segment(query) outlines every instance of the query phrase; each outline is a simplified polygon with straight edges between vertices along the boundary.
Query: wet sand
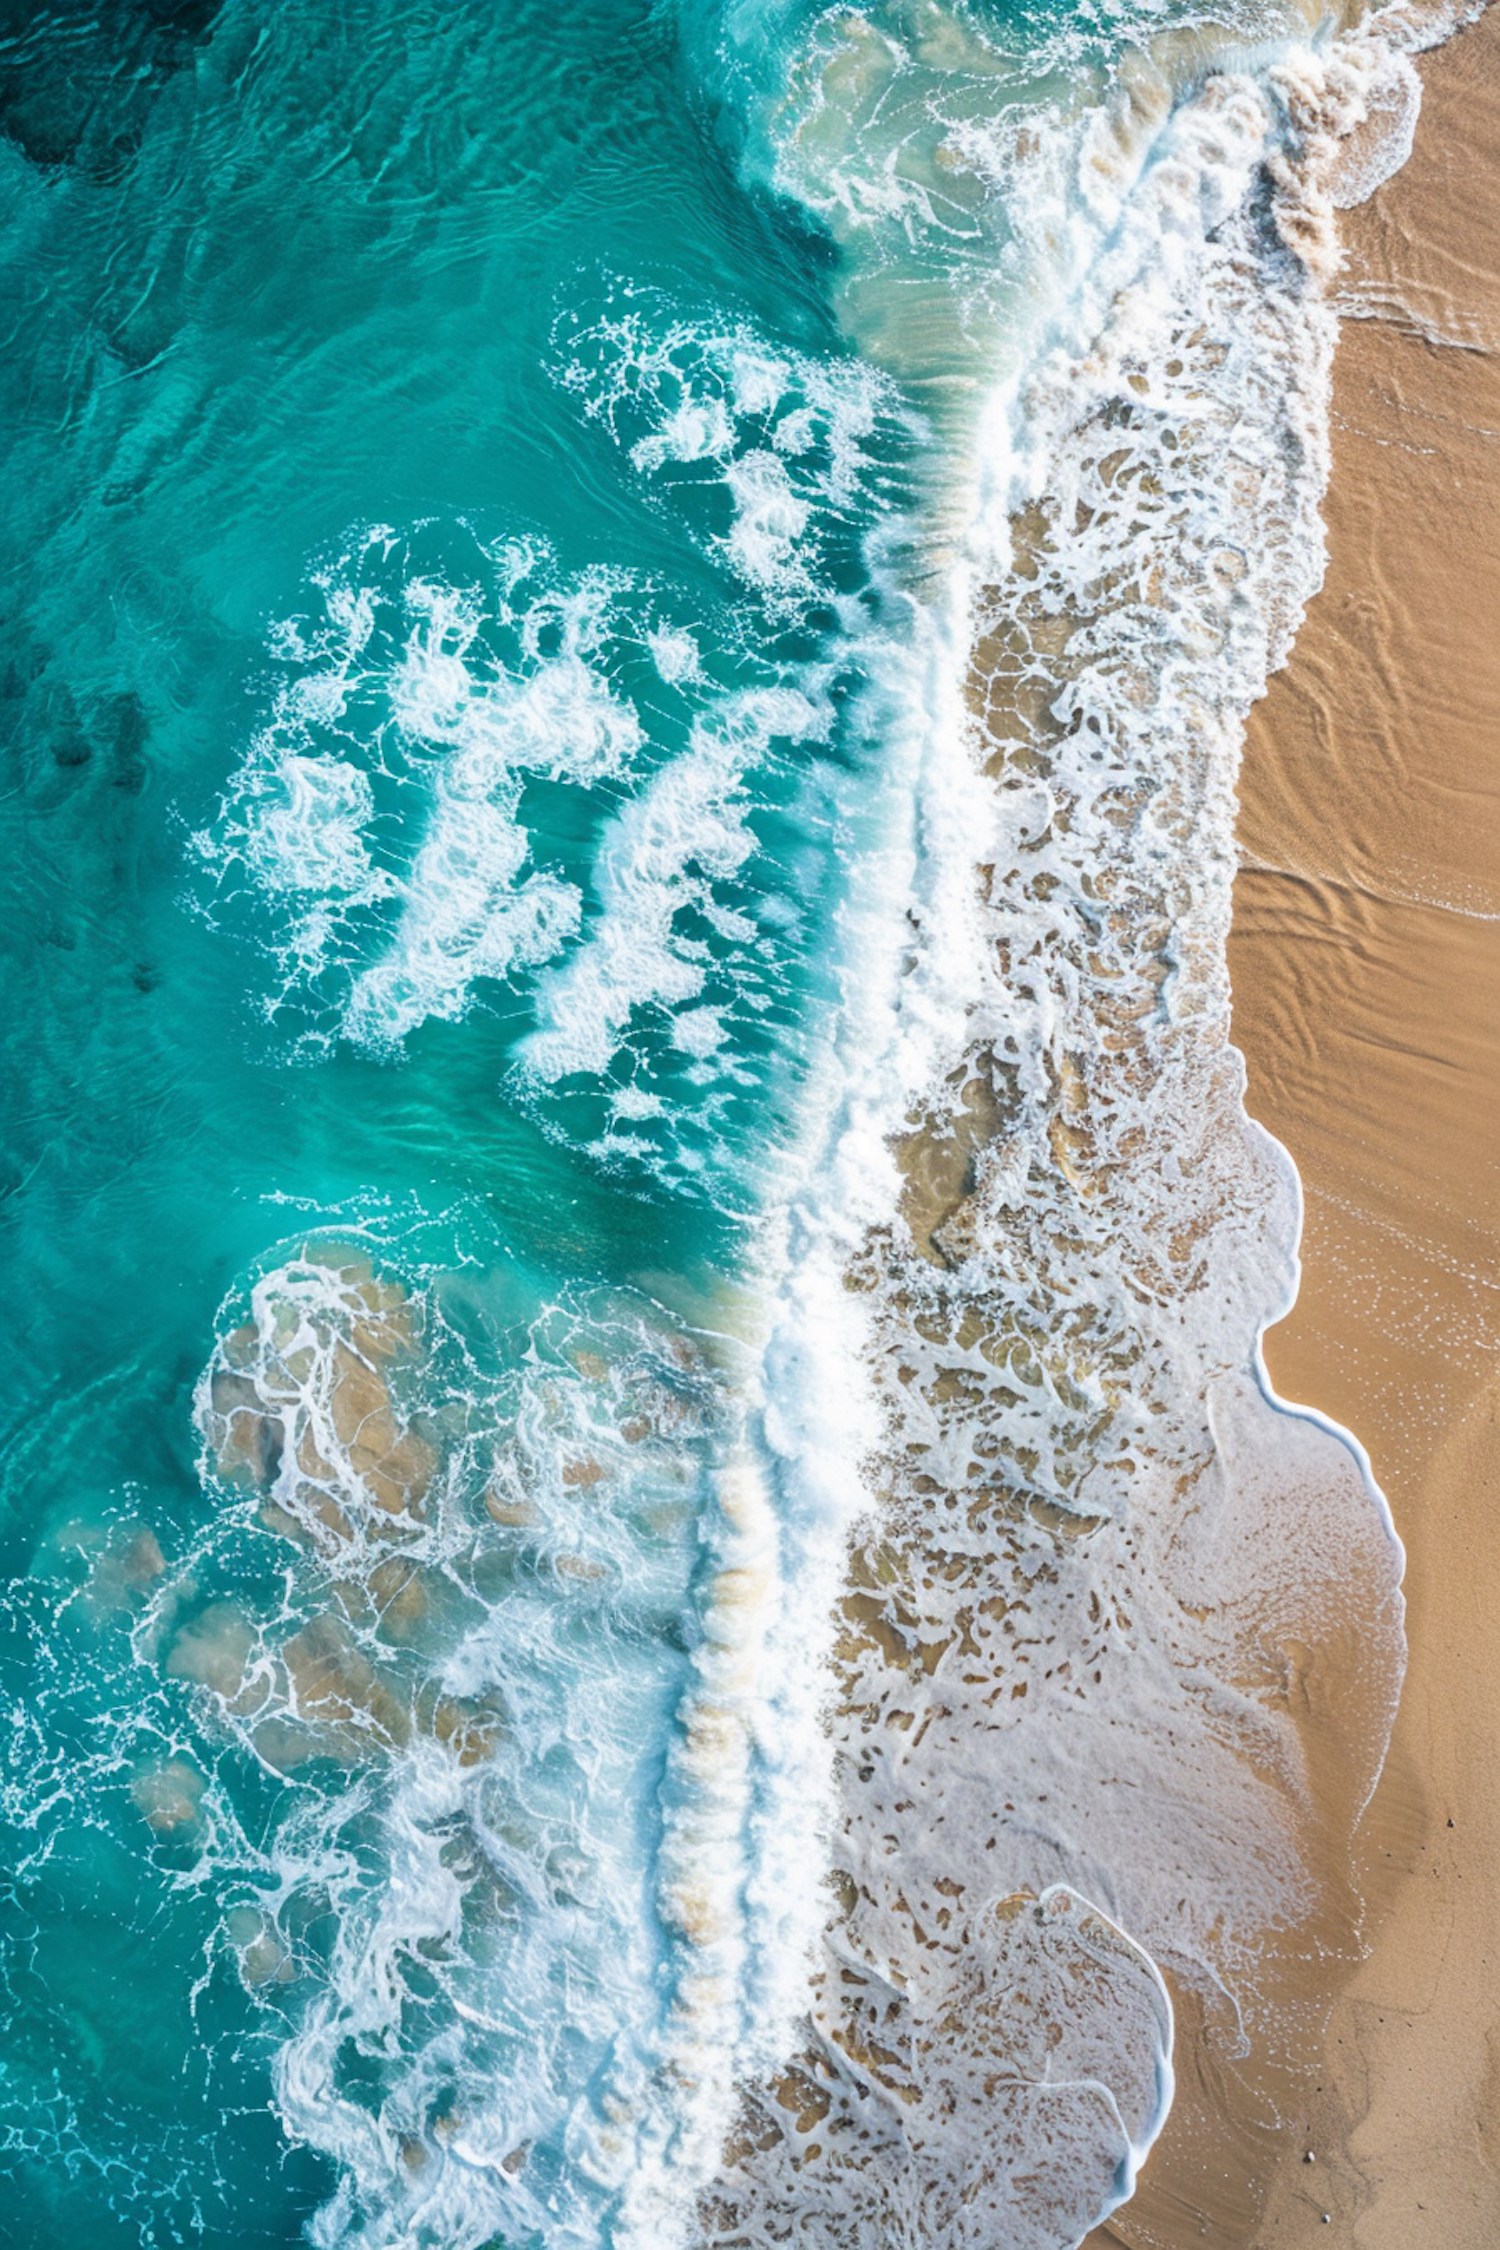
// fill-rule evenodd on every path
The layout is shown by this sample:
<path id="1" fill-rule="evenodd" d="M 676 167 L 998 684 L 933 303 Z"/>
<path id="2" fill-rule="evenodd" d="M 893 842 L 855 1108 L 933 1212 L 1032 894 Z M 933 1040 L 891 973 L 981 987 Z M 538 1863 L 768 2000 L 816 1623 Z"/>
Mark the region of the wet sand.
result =
<path id="1" fill-rule="evenodd" d="M 1263 2148 L 1263 2213 L 1249 2231 L 1181 2228 L 1181 2238 L 1385 2250 L 1494 2250 L 1500 2243 L 1500 6 L 1420 64 L 1426 89 L 1414 156 L 1395 180 L 1345 220 L 1344 324 L 1337 361 L 1327 583 L 1249 732 L 1241 788 L 1241 859 L 1231 951 L 1235 1038 L 1247 1060 L 1250 1108 L 1294 1153 L 1307 1193 L 1303 1283 L 1295 1312 L 1266 1339 L 1278 1391 L 1327 1411 L 1364 1439 L 1408 1550 L 1409 1670 L 1390 1757 L 1363 1839 L 1371 1950 L 1334 2006 L 1321 2067 L 1304 2107 Z"/>

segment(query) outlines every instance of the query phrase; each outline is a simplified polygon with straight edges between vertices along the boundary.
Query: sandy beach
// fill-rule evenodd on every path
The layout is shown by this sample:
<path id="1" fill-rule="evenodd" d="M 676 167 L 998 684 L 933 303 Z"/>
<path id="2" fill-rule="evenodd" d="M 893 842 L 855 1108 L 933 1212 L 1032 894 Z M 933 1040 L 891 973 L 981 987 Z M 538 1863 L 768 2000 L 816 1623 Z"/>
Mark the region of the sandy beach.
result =
<path id="1" fill-rule="evenodd" d="M 1409 1668 L 1390 1758 L 1367 1828 L 1371 1951 L 1334 2008 L 1317 2097 L 1291 2126 L 1257 2239 L 1278 2246 L 1331 2241 L 1370 2250 L 1474 2250 L 1500 2242 L 1500 1673 L 1500 1382 L 1500 595 L 1500 9 L 1421 61 L 1425 95 L 1413 158 L 1396 178 L 1345 222 L 1344 324 L 1337 363 L 1328 581 L 1249 733 L 1241 788 L 1243 860 L 1231 953 L 1235 1035 L 1249 1066 L 1249 1106 L 1295 1154 L 1307 1194 L 1303 1284 L 1295 1313 L 1266 1339 L 1277 1388 L 1334 1414 L 1364 1439 L 1407 1548 Z"/>
<path id="2" fill-rule="evenodd" d="M 1488 2120 L 1500 2101 L 1495 1474 L 1495 789 L 1500 18 L 1433 55 L 1416 162 L 1338 237 L 1336 207 L 1410 152 L 1418 83 L 1394 54 L 1472 0 L 1401 0 L 1371 37 L 1362 0 L 480 3 L 22 9 L 0 55 L 2 434 L 0 1226 L 14 1320 L 0 1393 L 0 2250 L 292 2245 L 792 2250 L 1500 2249 Z M 1383 1784 L 1406 1650 L 1399 1542 L 1342 1424 L 1367 1441 L 1411 1551 L 1412 1682 Z M 1264 1323 L 1291 1305 L 1301 1208 L 1306 1178 L 1308 1287 L 1258 1377 Z"/>
<path id="3" fill-rule="evenodd" d="M 1391 1753 L 1363 1834 L 1368 1954 L 1334 2005 L 1321 2068 L 1299 2113 L 1238 2149 L 1220 2148 L 1195 2182 L 1169 2130 L 1136 2199 L 1097 2240 L 1356 2245 L 1359 2250 L 1491 2250 L 1500 2233 L 1500 1388 L 1500 576 L 1500 8 L 1421 61 L 1425 95 L 1413 158 L 1369 203 L 1345 216 L 1327 582 L 1249 731 L 1241 787 L 1241 852 L 1231 952 L 1235 1038 L 1247 1061 L 1250 1108 L 1294 1153 L 1307 1196 L 1302 1289 L 1294 1313 L 1267 1337 L 1267 1362 L 1281 1395 L 1326 1411 L 1363 1439 L 1406 1546 L 1410 1663 Z M 1223 2188 L 1237 2170 L 1261 2212 L 1233 2218 Z"/>

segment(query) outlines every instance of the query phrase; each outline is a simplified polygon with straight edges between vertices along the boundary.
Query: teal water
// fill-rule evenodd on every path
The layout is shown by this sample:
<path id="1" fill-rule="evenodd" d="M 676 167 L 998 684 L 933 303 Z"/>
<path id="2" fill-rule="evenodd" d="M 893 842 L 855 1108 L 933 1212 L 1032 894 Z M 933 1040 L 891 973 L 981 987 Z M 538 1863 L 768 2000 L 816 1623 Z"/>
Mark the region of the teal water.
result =
<path id="1" fill-rule="evenodd" d="M 470 1971 L 494 2025 L 455 2058 L 451 1984 L 421 1959 L 471 1942 L 450 1927 L 374 1932 L 389 1866 L 378 1780 L 313 1727 L 288 1749 L 195 1716 L 192 1646 L 232 1609 L 273 1644 L 289 1603 L 323 1615 L 335 1565 L 234 1516 L 200 1456 L 193 1387 L 249 1284 L 317 1232 L 431 1298 L 415 1398 L 451 1424 L 432 1438 L 484 1524 L 482 1449 L 529 1357 L 569 1354 L 542 1331 L 695 1319 L 731 1276 L 818 1031 L 819 922 L 836 867 L 840 793 L 860 762 L 838 604 L 874 605 L 858 541 L 910 471 L 912 436 L 835 335 L 825 243 L 743 184 L 669 12 L 614 0 L 580 9 L 111 8 L 17 18 L 2 49 L 6 468 L 6 1273 L 24 1305 L 5 1384 L 6 1743 L 7 2242 L 291 2242 L 353 2172 L 372 2228 L 389 2193 L 358 2132 L 383 2099 L 411 2171 L 480 2073 L 509 2074 L 498 2155 L 538 2142 L 515 2242 L 595 2223 L 613 2183 L 578 2171 L 566 2121 L 650 2015 L 667 1965 L 649 1877 L 663 1761 L 686 1674 L 694 1535 L 675 1465 L 673 1540 L 591 1520 L 606 1597 L 515 1527 L 488 1557 L 431 1523 L 418 1540 L 435 1582 L 419 1631 L 353 1620 L 381 1664 L 431 1672 L 504 1614 L 508 1655 L 480 1681 L 513 1740 L 485 1786 L 518 1816 L 480 1855 L 499 1891 L 505 2005 Z M 638 970 L 572 1072 L 567 1049 L 524 1068 L 524 1037 L 551 1021 L 537 975 L 609 915 L 609 843 L 647 780 L 687 756 L 699 728 L 711 769 L 688 805 L 660 809 L 655 902 L 615 888 Z M 805 416 L 762 553 L 737 554 L 719 458 L 638 474 L 628 449 L 690 385 L 754 429 Z M 272 2106 L 274 2057 L 331 2005 L 313 2150 L 288 2144 Z M 371 800 L 360 878 L 325 889 L 340 813 L 288 777 L 288 758 Z M 470 1794 L 426 1815 L 430 1881 L 497 1808 Z M 490 746 L 504 684 L 533 682 L 529 739 L 510 772 Z M 499 898 L 543 894 L 508 975 Z M 245 1969 L 244 1932 L 268 1917 L 288 1980 Z M 379 2023 L 360 2020 L 361 1976 L 404 1986 Z M 433 774 L 469 756 L 443 838 Z M 153 1791 L 187 1774 L 188 1800 L 152 1821 Z M 673 1004 L 691 996 L 699 1031 L 672 1045 Z M 427 631 L 430 678 L 414 680 L 412 630 Z M 553 1861 L 589 1866 L 578 1903 Z"/>
<path id="2" fill-rule="evenodd" d="M 846 1172 L 880 1186 L 887 1003 L 923 915 L 911 867 L 950 850 L 952 817 L 917 779 L 960 672 L 940 597 L 979 474 L 987 407 L 1047 343 L 1067 292 L 1130 231 L 1100 197 L 1028 170 L 1027 118 L 1079 133 L 1158 10 L 891 5 L 868 20 L 810 6 L 253 4 L 254 0 L 11 10 L 0 27 L 3 500 L 4 1267 L 10 1308 L 0 1478 L 4 1848 L 0 1848 L 0 2240 L 20 2250 L 316 2242 L 454 2249 L 675 2242 L 729 2117 L 734 2078 L 787 2052 L 823 1891 L 829 1751 L 817 1724 L 819 1642 L 865 1423 L 797 1326 L 835 1335 L 844 1296 L 781 1282 L 855 1246 L 871 1211 L 836 1192 Z M 1144 2144 L 1166 2080 L 1154 1987 L 1140 2014 L 1152 2060 L 1120 2146 Z M 1286 31 L 1269 7 L 1236 14 L 1240 45 Z"/>

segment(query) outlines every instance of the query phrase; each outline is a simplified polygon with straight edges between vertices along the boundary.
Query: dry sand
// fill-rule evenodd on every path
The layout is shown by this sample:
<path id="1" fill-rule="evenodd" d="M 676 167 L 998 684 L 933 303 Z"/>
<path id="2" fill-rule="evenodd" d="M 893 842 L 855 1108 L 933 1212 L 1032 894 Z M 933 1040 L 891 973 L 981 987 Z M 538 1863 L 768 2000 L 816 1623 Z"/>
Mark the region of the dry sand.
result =
<path id="1" fill-rule="evenodd" d="M 1496 2250 L 1500 2243 L 1500 956 L 1500 7 L 1422 63 L 1425 93 L 1415 152 L 1406 169 L 1348 222 L 1343 298 L 1374 316 L 1345 322 L 1337 365 L 1329 579 L 1249 735 L 1242 787 L 1242 871 L 1231 952 L 1235 1037 L 1248 1059 L 1251 1109 L 1292 1149 L 1306 1186 L 1305 1273 L 1297 1309 L 1266 1341 L 1277 1388 L 1332 1413 L 1364 1438 L 1408 1549 L 1409 1670 L 1390 1760 L 1369 1824 L 1373 1948 L 1333 2012 L 1319 2094 L 1293 2130 L 1256 2239 L 1278 2250 L 1316 2241 L 1376 2250 Z"/>
<path id="2" fill-rule="evenodd" d="M 1422 63 L 1425 96 L 1414 156 L 1395 180 L 1345 222 L 1344 325 L 1337 362 L 1328 580 L 1249 734 L 1241 790 L 1242 865 L 1231 950 L 1235 1038 L 1247 1057 L 1250 1109 L 1293 1151 L 1307 1191 L 1303 1287 L 1294 1313 L 1267 1338 L 1268 1365 L 1282 1395 L 1323 1408 L 1364 1439 L 1408 1550 L 1410 1665 L 1390 1758 L 1363 1839 L 1371 1950 L 1336 2003 L 1314 2092 L 1280 2131 L 1200 2151 L 1199 2178 L 1168 2132 L 1116 2239 L 1369 2250 L 1500 2250 L 1500 801 L 1500 6 Z M 1262 2215 L 1233 2221 L 1212 2172 L 1249 2186 Z"/>

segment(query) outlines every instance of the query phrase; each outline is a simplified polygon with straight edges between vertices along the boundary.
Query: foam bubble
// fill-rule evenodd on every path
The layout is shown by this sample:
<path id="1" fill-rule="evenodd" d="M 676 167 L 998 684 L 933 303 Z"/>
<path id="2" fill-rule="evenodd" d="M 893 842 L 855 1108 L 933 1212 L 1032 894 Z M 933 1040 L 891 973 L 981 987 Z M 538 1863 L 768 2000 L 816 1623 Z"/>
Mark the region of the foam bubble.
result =
<path id="1" fill-rule="evenodd" d="M 647 638 L 653 661 L 662 680 L 669 685 L 698 680 L 702 675 L 702 666 L 697 644 L 688 631 L 663 626 L 649 633 Z"/>

